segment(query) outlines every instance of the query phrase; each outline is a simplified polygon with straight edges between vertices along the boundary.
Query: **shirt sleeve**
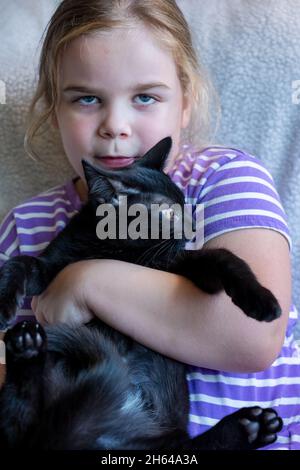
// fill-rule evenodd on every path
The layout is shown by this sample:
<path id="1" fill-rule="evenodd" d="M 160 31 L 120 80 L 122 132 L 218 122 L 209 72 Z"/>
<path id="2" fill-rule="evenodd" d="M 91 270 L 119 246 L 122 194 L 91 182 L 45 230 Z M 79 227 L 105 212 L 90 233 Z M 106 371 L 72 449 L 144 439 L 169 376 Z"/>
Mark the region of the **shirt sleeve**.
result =
<path id="1" fill-rule="evenodd" d="M 9 212 L 0 225 L 0 267 L 10 258 L 19 255 L 20 253 L 18 237 L 15 220 L 14 216 L 13 211 Z"/>
<path id="2" fill-rule="evenodd" d="M 20 246 L 14 214 L 13 211 L 9 212 L 0 225 L 0 269 L 5 262 L 11 258 L 20 254 Z M 16 321 L 21 321 L 21 320 L 29 317 L 32 318 L 33 316 L 30 305 L 31 299 L 27 297 L 24 300 L 23 304 L 17 311 L 17 317 Z"/>
<path id="3" fill-rule="evenodd" d="M 227 159 L 222 158 L 219 166 L 214 160 L 214 167 L 207 172 L 207 176 L 197 199 L 197 204 L 202 204 L 204 211 L 204 243 L 211 239 L 227 232 L 247 228 L 262 228 L 271 229 L 281 233 L 286 239 L 291 249 L 291 240 L 286 216 L 272 178 L 269 172 L 257 158 L 242 152 L 238 152 Z"/>

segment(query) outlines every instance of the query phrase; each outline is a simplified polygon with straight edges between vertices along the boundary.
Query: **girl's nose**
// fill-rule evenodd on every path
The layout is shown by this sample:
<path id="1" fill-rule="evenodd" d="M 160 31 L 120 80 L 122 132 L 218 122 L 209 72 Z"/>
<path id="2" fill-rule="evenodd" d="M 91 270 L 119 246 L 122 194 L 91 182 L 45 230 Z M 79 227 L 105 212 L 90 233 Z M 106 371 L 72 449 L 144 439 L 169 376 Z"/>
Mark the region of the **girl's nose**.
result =
<path id="1" fill-rule="evenodd" d="M 125 113 L 121 110 L 112 109 L 107 111 L 107 113 L 105 117 L 102 121 L 99 126 L 98 132 L 101 137 L 105 139 L 124 138 L 131 136 L 131 127 L 125 115 Z"/>

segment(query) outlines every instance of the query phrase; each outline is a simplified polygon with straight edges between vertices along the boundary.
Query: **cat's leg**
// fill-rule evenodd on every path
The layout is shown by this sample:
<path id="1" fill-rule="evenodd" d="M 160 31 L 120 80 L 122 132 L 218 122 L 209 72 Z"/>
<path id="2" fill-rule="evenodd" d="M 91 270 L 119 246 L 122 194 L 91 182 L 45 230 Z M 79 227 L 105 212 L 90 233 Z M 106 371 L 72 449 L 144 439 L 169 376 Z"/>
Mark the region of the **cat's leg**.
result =
<path id="1" fill-rule="evenodd" d="M 258 407 L 243 408 L 225 417 L 213 427 L 206 432 L 194 438 L 178 444 L 182 449 L 199 450 L 254 450 L 271 444 L 275 442 L 277 438 L 277 434 L 282 428 L 282 420 L 273 409 L 264 409 Z"/>
<path id="2" fill-rule="evenodd" d="M 7 261 L 0 269 L 0 329 L 6 329 L 14 319 L 17 308 L 21 306 L 26 295 L 29 296 L 41 294 L 48 284 L 48 278 L 46 266 L 42 259 L 24 255 L 15 257 Z"/>
<path id="3" fill-rule="evenodd" d="M 4 340 L 6 347 L 6 373 L 5 382 L 0 392 L 0 448 L 7 449 L 22 445 L 23 437 L 30 426 L 34 423 L 38 421 L 42 400 L 42 390 L 43 370 L 46 354 L 46 336 L 44 330 L 38 323 L 32 322 L 23 322 L 17 324 L 5 334 Z"/>
<path id="4" fill-rule="evenodd" d="M 80 241 L 80 227 L 84 226 L 78 222 L 78 217 L 71 220 L 71 221 L 47 247 L 41 255 L 37 257 L 22 255 L 9 259 L 0 269 L 0 329 L 6 329 L 14 319 L 17 308 L 22 304 L 25 296 L 39 295 L 43 292 L 58 273 L 66 266 L 83 258 Z M 73 241 L 74 232 L 77 238 L 77 244 Z"/>
<path id="5" fill-rule="evenodd" d="M 249 316 L 260 321 L 271 321 L 277 318 L 281 315 L 281 309 L 278 302 L 272 293 L 258 282 L 254 274 L 246 262 L 226 249 L 205 249 L 201 250 L 184 250 L 179 252 L 170 268 L 171 272 L 183 275 L 191 280 L 201 289 L 206 292 L 213 294 L 223 290 L 230 296 L 233 302 Z"/>

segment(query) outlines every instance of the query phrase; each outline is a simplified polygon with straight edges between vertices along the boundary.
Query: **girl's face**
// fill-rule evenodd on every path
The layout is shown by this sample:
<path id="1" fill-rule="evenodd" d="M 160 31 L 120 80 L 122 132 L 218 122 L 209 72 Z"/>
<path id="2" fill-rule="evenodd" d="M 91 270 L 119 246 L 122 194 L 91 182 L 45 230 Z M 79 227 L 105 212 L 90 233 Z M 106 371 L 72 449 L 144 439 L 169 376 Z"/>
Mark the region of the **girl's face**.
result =
<path id="1" fill-rule="evenodd" d="M 173 158 L 178 152 L 181 129 L 188 125 L 190 117 L 190 99 L 183 94 L 173 58 L 170 53 L 161 48 L 149 30 L 144 27 L 137 27 L 132 30 L 125 29 L 79 37 L 68 45 L 61 58 L 59 82 L 60 98 L 56 108 L 54 123 L 59 129 L 66 154 L 77 174 L 83 177 L 81 161 L 84 158 L 95 165 L 114 168 L 130 165 L 135 157 L 141 156 L 165 136 L 172 136 L 173 144 L 169 160 Z"/>

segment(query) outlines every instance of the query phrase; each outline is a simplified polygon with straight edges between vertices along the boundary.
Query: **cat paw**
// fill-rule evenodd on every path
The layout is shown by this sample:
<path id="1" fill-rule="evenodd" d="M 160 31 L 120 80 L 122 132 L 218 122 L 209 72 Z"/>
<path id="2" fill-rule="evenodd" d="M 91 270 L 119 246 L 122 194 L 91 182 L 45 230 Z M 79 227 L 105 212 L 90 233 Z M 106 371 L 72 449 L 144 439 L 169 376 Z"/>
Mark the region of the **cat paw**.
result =
<path id="1" fill-rule="evenodd" d="M 277 415 L 276 411 L 270 408 L 266 409 L 256 406 L 257 407 L 243 408 L 237 412 L 238 422 L 250 448 L 255 449 L 266 446 L 275 442 L 277 438 L 277 434 L 282 428 L 283 423 L 281 418 Z"/>
<path id="2" fill-rule="evenodd" d="M 38 357 L 41 354 L 46 351 L 46 347 L 47 343 L 46 334 L 42 326 L 38 323 L 34 321 L 25 321 L 18 323 L 6 332 L 4 339 L 6 346 L 7 353 L 15 360 L 26 360 Z"/>
<path id="3" fill-rule="evenodd" d="M 270 290 L 269 290 L 257 283 L 253 286 L 247 286 L 247 288 L 242 289 L 238 289 L 238 293 L 233 291 L 229 293 L 232 299 L 233 303 L 243 310 L 246 315 L 259 321 L 263 321 L 270 322 L 280 317 L 281 313 L 281 309 L 279 303 Z"/>

